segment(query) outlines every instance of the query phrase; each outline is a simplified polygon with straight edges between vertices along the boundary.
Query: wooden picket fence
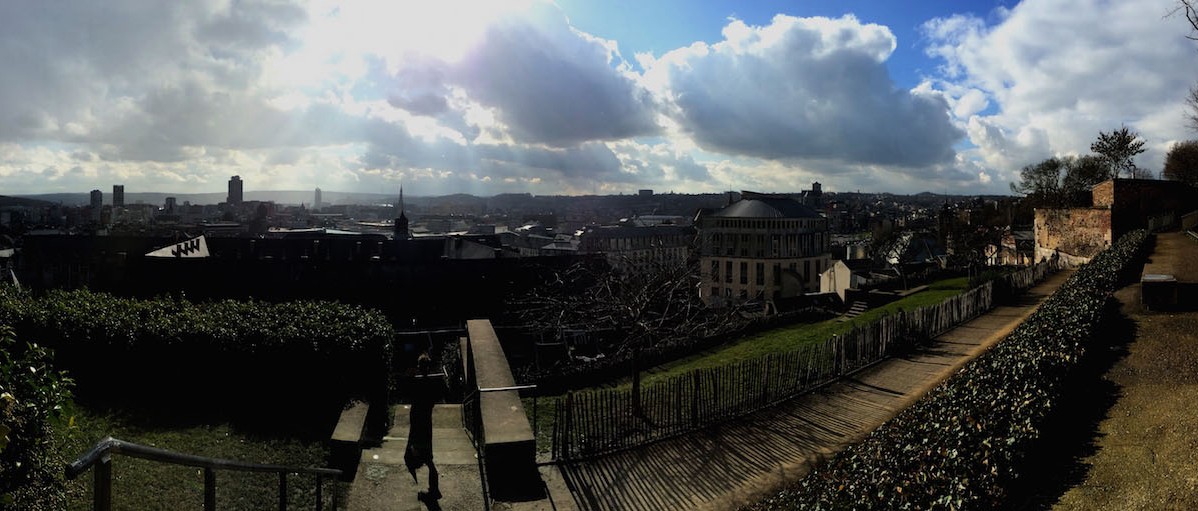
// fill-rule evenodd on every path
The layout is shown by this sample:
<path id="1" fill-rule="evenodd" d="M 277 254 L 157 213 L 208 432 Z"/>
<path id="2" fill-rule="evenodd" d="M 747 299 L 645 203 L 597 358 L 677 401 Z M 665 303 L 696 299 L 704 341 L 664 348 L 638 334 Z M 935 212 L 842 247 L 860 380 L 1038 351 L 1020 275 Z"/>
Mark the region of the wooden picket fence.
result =
<path id="1" fill-rule="evenodd" d="M 789 351 L 770 354 L 717 367 L 699 369 L 641 385 L 639 411 L 634 405 L 632 390 L 627 388 L 572 392 L 554 400 L 550 453 L 554 460 L 574 460 L 637 447 L 654 441 L 679 435 L 753 412 L 791 398 L 907 350 L 993 308 L 993 282 L 987 282 L 979 287 L 948 299 L 939 304 L 889 315 L 823 342 L 803 345 Z M 1045 262 L 1004 276 L 1012 289 L 1026 289 L 1046 276 L 1052 268 Z"/>

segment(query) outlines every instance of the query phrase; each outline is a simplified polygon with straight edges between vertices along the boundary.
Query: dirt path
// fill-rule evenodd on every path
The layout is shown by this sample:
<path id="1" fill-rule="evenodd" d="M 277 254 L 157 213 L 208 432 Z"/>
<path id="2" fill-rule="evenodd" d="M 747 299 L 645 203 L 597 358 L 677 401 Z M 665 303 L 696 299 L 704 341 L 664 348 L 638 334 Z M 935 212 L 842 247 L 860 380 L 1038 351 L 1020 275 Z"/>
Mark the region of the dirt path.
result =
<path id="1" fill-rule="evenodd" d="M 722 426 L 588 462 L 561 466 L 561 471 L 579 509 L 612 510 L 704 509 L 725 510 L 757 500 L 809 471 L 812 462 L 825 457 L 862 438 L 1010 332 L 1068 277 L 1068 273 L 1059 273 L 1033 289 L 1014 306 L 1002 306 L 937 338 L 928 350 L 883 362 L 860 374 L 774 408 Z"/>
<path id="2" fill-rule="evenodd" d="M 1198 400 L 1198 310 L 1198 304 L 1190 294 L 1187 310 L 1168 312 L 1145 311 L 1141 304 L 1141 289 L 1138 283 L 1119 290 L 1114 297 L 1120 301 L 1123 320 L 1129 323 L 1124 339 L 1114 340 L 1126 348 L 1126 356 L 1114 363 L 1101 378 L 1100 384 L 1110 387 L 1113 400 L 1104 417 L 1100 417 L 1085 455 L 1077 462 L 1079 475 L 1068 487 L 1042 499 L 1058 509 L 1198 509 Z M 1182 282 L 1198 284 L 1198 243 L 1178 233 L 1159 234 L 1149 265 L 1152 273 L 1172 273 Z"/>

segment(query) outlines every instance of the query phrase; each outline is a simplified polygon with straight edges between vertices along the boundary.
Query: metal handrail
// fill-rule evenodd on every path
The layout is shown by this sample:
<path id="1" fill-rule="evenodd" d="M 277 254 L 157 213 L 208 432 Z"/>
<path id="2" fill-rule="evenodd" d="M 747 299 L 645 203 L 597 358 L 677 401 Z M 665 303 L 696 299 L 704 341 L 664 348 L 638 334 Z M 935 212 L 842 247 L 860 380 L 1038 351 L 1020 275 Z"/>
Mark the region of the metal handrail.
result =
<path id="1" fill-rule="evenodd" d="M 316 507 L 318 511 L 323 508 L 322 495 L 322 484 L 325 476 L 338 477 L 344 472 L 340 469 L 262 464 L 184 454 L 125 441 L 109 436 L 98 442 L 94 447 L 66 466 L 65 475 L 67 479 L 74 479 L 94 466 L 96 483 L 93 492 L 93 510 L 107 510 L 111 508 L 111 455 L 115 454 L 173 464 L 196 467 L 205 469 L 205 510 L 215 509 L 215 470 L 279 473 L 279 509 L 286 510 L 286 474 L 309 474 L 317 476 L 316 495 Z M 336 491 L 332 507 L 336 508 Z"/>

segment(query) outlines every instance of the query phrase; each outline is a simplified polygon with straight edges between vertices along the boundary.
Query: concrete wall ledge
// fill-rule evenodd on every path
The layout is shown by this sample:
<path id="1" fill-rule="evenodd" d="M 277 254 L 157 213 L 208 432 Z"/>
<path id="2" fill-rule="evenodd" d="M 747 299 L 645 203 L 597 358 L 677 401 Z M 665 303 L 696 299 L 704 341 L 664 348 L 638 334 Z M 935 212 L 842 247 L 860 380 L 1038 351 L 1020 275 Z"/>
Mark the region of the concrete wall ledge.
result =
<path id="1" fill-rule="evenodd" d="M 483 447 L 488 477 L 494 482 L 500 482 L 508 474 L 526 473 L 531 468 L 535 474 L 535 463 L 536 445 L 531 426 L 520 399 L 518 391 L 514 390 L 479 392 L 479 409 Z M 474 382 L 479 389 L 503 388 L 516 386 L 511 370 L 493 327 L 488 320 L 471 320 L 467 322 L 469 351 L 475 375 Z"/>

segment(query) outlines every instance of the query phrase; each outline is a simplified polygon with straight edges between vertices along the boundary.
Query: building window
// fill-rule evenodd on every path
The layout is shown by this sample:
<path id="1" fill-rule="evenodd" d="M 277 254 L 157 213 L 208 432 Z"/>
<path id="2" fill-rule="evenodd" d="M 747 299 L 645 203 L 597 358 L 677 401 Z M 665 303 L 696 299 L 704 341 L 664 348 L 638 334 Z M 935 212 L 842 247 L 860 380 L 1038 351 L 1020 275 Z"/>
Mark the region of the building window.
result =
<path id="1" fill-rule="evenodd" d="M 765 267 L 764 263 L 759 262 L 755 264 L 755 281 L 757 285 L 765 285 Z"/>
<path id="2" fill-rule="evenodd" d="M 740 262 L 740 284 L 748 284 L 748 262 Z"/>
<path id="3" fill-rule="evenodd" d="M 719 282 L 719 260 L 712 260 L 710 265 L 711 279 L 712 282 Z"/>
<path id="4" fill-rule="evenodd" d="M 725 261 L 725 270 L 724 281 L 727 283 L 732 283 L 733 275 L 733 261 Z"/>
<path id="5" fill-rule="evenodd" d="M 804 268 L 803 273 L 804 277 L 804 281 L 809 281 L 810 277 L 811 261 L 806 259 L 804 262 Z"/>
<path id="6" fill-rule="evenodd" d="M 720 288 L 717 286 L 713 286 L 711 289 L 711 297 L 719 297 L 720 295 Z"/>
<path id="7" fill-rule="evenodd" d="M 775 263 L 773 266 L 773 285 L 777 286 L 781 285 L 781 280 L 782 268 L 780 263 Z"/>

